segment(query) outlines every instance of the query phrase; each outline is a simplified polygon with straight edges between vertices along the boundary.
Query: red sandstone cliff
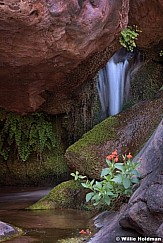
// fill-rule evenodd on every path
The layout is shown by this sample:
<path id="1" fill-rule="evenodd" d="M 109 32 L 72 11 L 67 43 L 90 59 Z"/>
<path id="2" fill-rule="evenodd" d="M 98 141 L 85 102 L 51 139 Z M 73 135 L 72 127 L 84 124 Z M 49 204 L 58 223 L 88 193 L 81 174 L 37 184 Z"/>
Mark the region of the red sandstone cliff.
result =
<path id="1" fill-rule="evenodd" d="M 138 1 L 120 0 L 113 1 L 109 0 L 47 0 L 38 0 L 34 1 L 28 0 L 20 0 L 12 1 L 0 0 L 0 106 L 9 110 L 24 113 L 35 111 L 49 98 L 49 95 L 53 97 L 53 113 L 60 113 L 65 112 L 72 100 L 71 96 L 71 92 L 76 90 L 84 81 L 86 81 L 90 74 L 94 74 L 119 47 L 118 39 L 121 29 L 125 28 L 128 24 L 128 15 L 129 17 L 129 23 L 138 25 L 142 31 L 138 44 L 142 47 L 146 47 L 158 43 L 163 37 L 163 29 L 162 25 L 163 19 L 163 1 L 145 0 Z"/>

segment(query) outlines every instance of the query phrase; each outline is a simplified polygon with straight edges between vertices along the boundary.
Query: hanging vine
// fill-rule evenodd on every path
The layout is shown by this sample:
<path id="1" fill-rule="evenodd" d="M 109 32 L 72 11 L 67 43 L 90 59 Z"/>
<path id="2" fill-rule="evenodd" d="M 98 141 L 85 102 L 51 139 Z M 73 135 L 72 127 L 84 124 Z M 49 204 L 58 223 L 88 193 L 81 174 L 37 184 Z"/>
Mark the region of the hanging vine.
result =
<path id="1" fill-rule="evenodd" d="M 15 149 L 18 156 L 21 160 L 26 161 L 29 157 L 32 152 L 36 152 L 41 159 L 42 152 L 46 149 L 51 149 L 56 146 L 57 140 L 52 123 L 45 114 L 41 113 L 35 113 L 29 116 L 20 116 L 16 114 L 12 113 L 7 113 L 2 110 L 0 112 L 0 155 L 6 160 L 7 160 L 12 149 Z"/>

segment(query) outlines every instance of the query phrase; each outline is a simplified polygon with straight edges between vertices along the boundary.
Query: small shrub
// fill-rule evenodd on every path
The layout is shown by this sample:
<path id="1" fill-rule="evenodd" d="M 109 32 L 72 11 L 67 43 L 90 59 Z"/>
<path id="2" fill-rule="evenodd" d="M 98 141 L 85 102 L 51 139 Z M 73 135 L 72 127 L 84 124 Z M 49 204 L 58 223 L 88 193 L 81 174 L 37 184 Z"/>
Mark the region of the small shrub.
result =
<path id="1" fill-rule="evenodd" d="M 136 167 L 140 164 L 138 163 L 133 163 L 131 159 L 132 159 L 132 155 L 129 153 L 128 155 L 122 156 L 123 158 L 123 163 L 118 163 L 119 157 L 116 150 L 106 157 L 106 162 L 108 166 L 108 167 L 102 170 L 101 175 L 101 181 L 95 181 L 94 179 L 90 181 L 88 179 L 84 182 L 81 183 L 83 187 L 91 190 L 91 192 L 87 193 L 86 196 L 86 202 L 92 201 L 94 206 L 101 205 L 99 206 L 106 205 L 110 206 L 113 201 L 117 198 L 123 195 L 130 197 L 133 192 L 133 185 L 139 182 L 140 174 L 136 169 Z M 74 173 L 70 173 L 76 179 L 84 179 L 85 177 L 78 174 L 78 178 L 77 177 L 76 178 Z"/>
<path id="2" fill-rule="evenodd" d="M 129 51 L 133 52 L 133 51 L 136 46 L 136 42 L 134 41 L 136 41 L 138 37 L 140 32 L 141 32 L 138 28 L 137 26 L 132 26 L 134 27 L 128 26 L 127 28 L 122 30 L 121 33 L 121 35 L 119 39 L 121 45 L 127 49 L 127 51 Z"/>

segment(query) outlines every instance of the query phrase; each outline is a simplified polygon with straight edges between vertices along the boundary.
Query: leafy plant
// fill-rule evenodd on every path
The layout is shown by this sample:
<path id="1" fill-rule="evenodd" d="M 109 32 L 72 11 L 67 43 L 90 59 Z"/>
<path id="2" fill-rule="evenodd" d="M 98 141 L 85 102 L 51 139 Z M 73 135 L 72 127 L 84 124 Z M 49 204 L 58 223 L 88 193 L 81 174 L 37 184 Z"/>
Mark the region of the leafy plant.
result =
<path id="1" fill-rule="evenodd" d="M 85 179 L 87 177 L 85 176 L 80 175 L 78 171 L 74 172 L 76 173 L 71 173 L 71 177 L 72 175 L 74 177 L 74 181 L 75 180 Z"/>
<path id="2" fill-rule="evenodd" d="M 56 136 L 54 132 L 52 124 L 43 113 L 35 113 L 30 116 L 20 116 L 16 114 L 12 113 L 7 113 L 1 112 L 0 117 L 1 124 L 0 137 L 0 155 L 3 156 L 4 160 L 7 160 L 12 149 L 14 148 L 18 156 L 21 160 L 26 161 L 29 157 L 32 152 L 36 152 L 40 159 L 42 154 L 43 150 L 47 148 L 50 149 L 56 145 Z"/>
<path id="3" fill-rule="evenodd" d="M 139 182 L 140 174 L 136 169 L 136 167 L 140 164 L 138 163 L 133 163 L 131 159 L 133 155 L 129 154 L 121 157 L 123 157 L 123 163 L 117 163 L 119 159 L 119 157 L 117 153 L 117 150 L 116 150 L 106 157 L 106 162 L 108 166 L 108 167 L 102 170 L 101 175 L 101 181 L 95 181 L 94 179 L 90 181 L 88 179 L 84 182 L 81 183 L 83 187 L 91 190 L 91 192 L 87 193 L 86 198 L 86 202 L 92 201 L 94 206 L 101 205 L 110 205 L 113 201 L 114 199 L 119 197 L 120 196 L 124 195 L 128 197 L 132 195 L 133 189 L 133 185 Z M 80 179 L 79 173 L 78 175 L 78 179 Z"/>
<path id="4" fill-rule="evenodd" d="M 127 49 L 127 51 L 129 51 L 133 52 L 133 51 L 136 46 L 136 42 L 134 41 L 136 41 L 138 37 L 140 32 L 141 32 L 138 28 L 137 26 L 132 26 L 134 27 L 128 26 L 127 28 L 122 30 L 121 33 L 121 35 L 119 39 L 121 45 Z"/>

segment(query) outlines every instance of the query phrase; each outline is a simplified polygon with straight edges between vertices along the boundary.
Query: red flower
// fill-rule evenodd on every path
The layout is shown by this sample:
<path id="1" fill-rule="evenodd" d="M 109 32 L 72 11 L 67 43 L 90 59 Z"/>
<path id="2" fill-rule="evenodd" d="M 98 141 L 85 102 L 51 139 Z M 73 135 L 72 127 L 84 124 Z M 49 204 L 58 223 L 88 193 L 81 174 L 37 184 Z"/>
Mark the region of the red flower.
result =
<path id="1" fill-rule="evenodd" d="M 118 157 L 117 155 L 114 159 L 114 162 L 118 162 Z"/>
<path id="2" fill-rule="evenodd" d="M 117 148 L 116 150 L 112 152 L 112 155 L 116 156 L 117 154 Z"/>
<path id="3" fill-rule="evenodd" d="M 82 234 L 87 234 L 85 230 L 84 232 L 83 228 L 79 233 Z"/>
<path id="4" fill-rule="evenodd" d="M 129 151 L 129 154 L 127 156 L 128 159 L 131 159 L 133 157 Z"/>
<path id="5" fill-rule="evenodd" d="M 112 154 L 105 157 L 107 158 L 105 159 L 112 160 L 114 156 Z"/>
<path id="6" fill-rule="evenodd" d="M 90 230 L 88 229 L 86 229 L 86 231 L 82 229 L 79 233 L 83 235 L 87 235 L 91 236 L 92 234 Z"/>
<path id="7" fill-rule="evenodd" d="M 87 228 L 86 232 L 90 237 L 92 234 L 90 230 L 88 229 Z"/>

